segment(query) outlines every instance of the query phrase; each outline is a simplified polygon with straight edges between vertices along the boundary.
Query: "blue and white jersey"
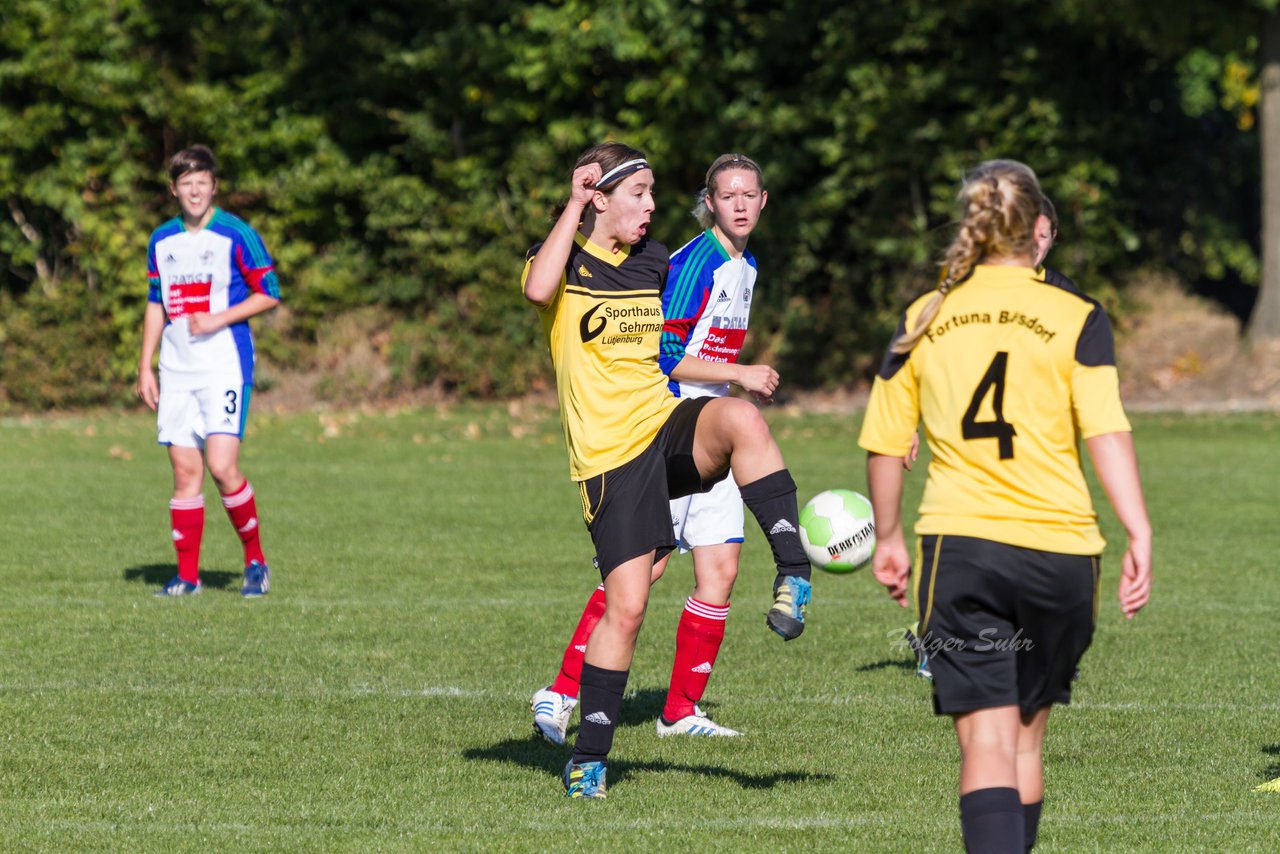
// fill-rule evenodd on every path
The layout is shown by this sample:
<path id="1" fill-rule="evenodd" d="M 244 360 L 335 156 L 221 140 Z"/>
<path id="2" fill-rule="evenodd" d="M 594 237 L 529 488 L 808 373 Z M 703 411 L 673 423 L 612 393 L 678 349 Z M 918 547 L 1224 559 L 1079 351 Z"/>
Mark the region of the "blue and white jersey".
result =
<path id="1" fill-rule="evenodd" d="M 709 229 L 672 254 L 666 289 L 663 295 L 664 326 L 660 341 L 659 365 L 668 376 L 685 355 L 711 362 L 737 363 L 747 332 L 752 292 L 757 276 L 756 260 L 747 250 L 739 259 L 732 258 Z M 677 397 L 725 396 L 730 384 L 682 382 L 672 379 L 668 385 Z"/>
<path id="2" fill-rule="evenodd" d="M 244 301 L 252 293 L 262 293 L 279 300 L 280 290 L 273 263 L 258 233 L 241 219 L 216 208 L 208 224 L 198 231 L 188 231 L 179 216 L 158 227 L 151 236 L 148 250 L 149 301 L 163 305 L 168 320 L 161 339 L 159 368 L 162 389 L 183 390 L 203 388 L 216 383 L 236 386 L 253 385 L 254 349 L 248 321 L 242 321 L 210 334 L 193 336 L 189 333 L 187 315 L 200 312 L 219 312 Z"/>

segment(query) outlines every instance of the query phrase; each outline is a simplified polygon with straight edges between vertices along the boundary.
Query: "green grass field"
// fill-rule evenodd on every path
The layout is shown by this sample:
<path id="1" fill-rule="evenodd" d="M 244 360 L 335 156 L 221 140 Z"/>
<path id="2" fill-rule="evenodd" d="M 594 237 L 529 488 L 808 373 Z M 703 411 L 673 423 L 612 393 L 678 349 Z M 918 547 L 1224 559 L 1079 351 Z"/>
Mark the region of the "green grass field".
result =
<path id="1" fill-rule="evenodd" d="M 567 802 L 556 779 L 568 753 L 531 738 L 528 695 L 549 681 L 584 600 L 597 581 L 554 413 L 490 407 L 325 416 L 255 414 L 242 460 L 257 492 L 274 591 L 249 603 L 239 597 L 240 548 L 210 485 L 203 562 L 206 591 L 199 597 L 161 601 L 150 593 L 174 572 L 167 518 L 169 467 L 143 414 L 0 421 L 0 726 L 0 850 L 242 851 L 455 850 L 960 851 L 955 748 L 948 721 L 932 716 L 927 690 L 893 640 L 908 620 L 868 575 L 816 575 L 810 625 L 802 639 L 785 645 L 762 625 L 773 573 L 760 532 L 751 529 L 726 640 L 704 707 L 748 736 L 737 740 L 658 740 L 652 727 L 665 692 L 678 613 L 692 583 L 689 558 L 677 559 L 654 592 L 616 739 L 607 802 Z M 1130 624 L 1115 606 L 1116 552 L 1104 564 L 1104 609 L 1072 706 L 1055 712 L 1047 752 L 1047 796 L 1039 851 L 1276 850 L 1280 845 L 1280 796 L 1250 790 L 1280 772 L 1280 658 L 1274 641 L 1280 586 L 1274 559 L 1280 545 L 1280 416 L 1143 416 L 1134 421 L 1157 541 L 1154 601 Z M 777 413 L 770 415 L 804 499 L 825 487 L 866 489 L 854 418 Z M 1120 540 L 1114 517 L 1103 508 L 1107 536 Z M 908 507 L 919 498 L 920 474 L 912 477 Z"/>

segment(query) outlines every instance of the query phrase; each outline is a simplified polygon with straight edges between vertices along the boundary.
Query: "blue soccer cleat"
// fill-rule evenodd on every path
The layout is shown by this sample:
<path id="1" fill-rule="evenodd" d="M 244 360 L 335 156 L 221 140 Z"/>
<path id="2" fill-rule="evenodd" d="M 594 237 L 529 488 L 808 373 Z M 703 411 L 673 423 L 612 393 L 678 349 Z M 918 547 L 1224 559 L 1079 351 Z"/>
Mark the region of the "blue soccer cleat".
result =
<path id="1" fill-rule="evenodd" d="M 567 797 L 574 798 L 606 799 L 606 763 L 598 761 L 576 764 L 571 760 L 566 766 L 562 777 Z"/>
<path id="2" fill-rule="evenodd" d="M 931 682 L 933 678 L 928 654 L 921 652 L 918 658 L 915 674 L 920 678 Z"/>
<path id="3" fill-rule="evenodd" d="M 811 597 L 811 585 L 808 580 L 795 576 L 779 576 L 774 587 L 775 601 L 766 615 L 767 626 L 785 640 L 795 639 L 803 632 L 807 610 Z"/>
<path id="4" fill-rule="evenodd" d="M 193 595 L 201 592 L 203 588 L 199 581 L 193 584 L 175 576 L 153 595 L 163 597 Z"/>
<path id="5" fill-rule="evenodd" d="M 930 667 L 928 654 L 922 639 L 917 636 L 918 622 L 904 631 L 904 637 L 907 643 L 913 651 L 916 659 L 916 676 L 932 682 L 932 673 Z"/>
<path id="6" fill-rule="evenodd" d="M 244 577 L 244 583 L 241 590 L 242 597 L 253 598 L 264 596 L 269 592 L 270 584 L 270 571 L 267 564 L 254 560 L 245 568 Z"/>

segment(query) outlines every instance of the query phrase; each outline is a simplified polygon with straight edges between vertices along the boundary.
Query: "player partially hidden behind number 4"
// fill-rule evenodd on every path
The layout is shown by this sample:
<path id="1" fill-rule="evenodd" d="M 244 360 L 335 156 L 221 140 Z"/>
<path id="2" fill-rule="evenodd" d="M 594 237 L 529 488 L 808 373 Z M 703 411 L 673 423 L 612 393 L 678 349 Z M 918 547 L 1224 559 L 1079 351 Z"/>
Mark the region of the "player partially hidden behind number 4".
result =
<path id="1" fill-rule="evenodd" d="M 141 399 L 158 414 L 158 443 L 167 446 L 174 475 L 174 491 L 169 507 L 179 572 L 156 595 L 177 596 L 200 593 L 199 555 L 204 523 L 203 473 L 206 465 L 218 488 L 224 507 L 244 546 L 245 564 L 243 596 L 258 597 L 268 593 L 271 576 L 260 545 L 258 519 L 253 490 L 238 468 L 238 453 L 246 421 L 253 382 L 254 350 L 247 319 L 277 306 L 280 296 L 273 262 L 257 232 L 240 219 L 213 206 L 218 187 L 216 160 L 209 148 L 194 145 L 173 156 L 168 165 L 171 192 L 178 200 L 182 214 L 158 227 L 151 236 L 148 257 L 150 289 L 144 320 L 137 390 Z M 160 383 L 151 366 L 158 346 L 160 355 Z"/>

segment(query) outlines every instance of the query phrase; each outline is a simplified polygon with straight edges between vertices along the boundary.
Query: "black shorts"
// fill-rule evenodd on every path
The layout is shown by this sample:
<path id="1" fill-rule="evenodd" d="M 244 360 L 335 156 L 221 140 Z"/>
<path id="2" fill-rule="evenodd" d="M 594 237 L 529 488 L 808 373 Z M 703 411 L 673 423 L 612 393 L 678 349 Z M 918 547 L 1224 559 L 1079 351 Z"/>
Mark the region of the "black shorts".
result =
<path id="1" fill-rule="evenodd" d="M 949 716 L 986 708 L 1017 705 L 1024 716 L 1055 703 L 1070 703 L 1072 678 L 1083 654 L 1091 643 L 1097 612 L 1100 558 L 1039 551 L 976 538 L 951 535 L 931 535 L 919 537 L 919 577 L 916 595 L 920 637 L 932 671 L 935 713 Z"/>
<path id="2" fill-rule="evenodd" d="M 669 503 L 671 499 L 706 491 L 728 475 L 728 471 L 718 477 L 704 481 L 697 470 L 693 455 L 694 434 L 697 420 L 703 409 L 714 397 L 684 399 L 670 415 L 651 443 L 639 456 L 617 468 L 580 482 L 583 515 L 596 549 L 596 560 L 602 579 L 620 564 L 651 551 L 661 558 L 676 547 Z"/>

